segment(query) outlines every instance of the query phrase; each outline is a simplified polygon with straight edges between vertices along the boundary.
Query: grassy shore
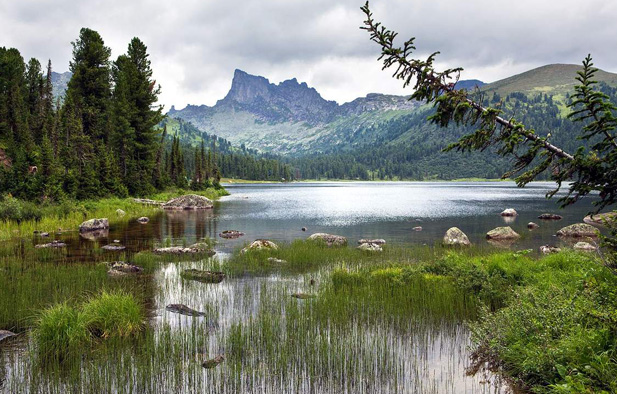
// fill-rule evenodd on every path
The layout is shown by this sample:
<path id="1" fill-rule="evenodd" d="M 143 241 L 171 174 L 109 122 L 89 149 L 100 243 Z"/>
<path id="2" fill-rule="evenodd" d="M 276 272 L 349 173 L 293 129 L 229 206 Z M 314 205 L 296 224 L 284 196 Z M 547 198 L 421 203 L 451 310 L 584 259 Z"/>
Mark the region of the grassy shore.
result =
<path id="1" fill-rule="evenodd" d="M 113 197 L 96 200 L 74 201 L 66 201 L 56 204 L 38 204 L 20 201 L 9 197 L 5 197 L 0 203 L 0 241 L 5 241 L 13 238 L 30 237 L 34 231 L 48 232 L 74 230 L 84 221 L 91 218 L 108 218 L 111 224 L 125 221 L 142 216 L 147 216 L 158 211 L 158 207 L 135 202 L 133 198 L 117 198 Z M 204 191 L 196 191 L 176 189 L 158 193 L 147 197 L 154 200 L 163 201 L 186 194 L 198 194 L 213 199 L 229 194 L 224 188 L 218 189 L 211 188 Z M 117 213 L 118 208 L 126 213 L 121 215 Z"/>

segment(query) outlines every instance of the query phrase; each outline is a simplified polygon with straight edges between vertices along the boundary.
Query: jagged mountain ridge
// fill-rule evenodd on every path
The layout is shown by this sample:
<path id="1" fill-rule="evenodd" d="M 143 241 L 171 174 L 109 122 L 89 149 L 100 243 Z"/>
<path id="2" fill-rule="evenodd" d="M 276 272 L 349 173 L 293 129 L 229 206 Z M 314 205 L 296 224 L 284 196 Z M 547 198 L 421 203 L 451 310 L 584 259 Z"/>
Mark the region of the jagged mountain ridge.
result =
<path id="1" fill-rule="evenodd" d="M 333 101 L 325 100 L 315 89 L 310 87 L 305 82 L 299 83 L 295 78 L 273 85 L 266 78 L 252 75 L 236 69 L 229 93 L 212 107 L 190 105 L 179 111 L 173 107 L 167 114 L 172 117 L 178 117 L 191 122 L 203 131 L 221 136 L 236 144 L 244 144 L 253 149 L 280 154 L 297 154 L 324 151 L 334 145 L 352 143 L 355 131 L 413 110 L 419 106 L 417 102 L 409 101 L 408 97 L 378 94 L 374 93 L 341 105 Z"/>

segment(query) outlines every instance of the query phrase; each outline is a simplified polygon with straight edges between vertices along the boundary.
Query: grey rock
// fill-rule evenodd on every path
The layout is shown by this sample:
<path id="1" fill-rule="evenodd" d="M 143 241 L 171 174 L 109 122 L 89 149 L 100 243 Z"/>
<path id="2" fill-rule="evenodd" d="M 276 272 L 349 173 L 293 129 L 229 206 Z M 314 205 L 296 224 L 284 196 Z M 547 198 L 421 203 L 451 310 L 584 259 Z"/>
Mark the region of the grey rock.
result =
<path id="1" fill-rule="evenodd" d="M 219 355 L 211 359 L 207 360 L 202 363 L 202 366 L 207 369 L 210 369 L 215 367 L 222 363 L 225 360 L 224 355 Z"/>
<path id="2" fill-rule="evenodd" d="M 467 246 L 472 245 L 468 238 L 466 234 L 457 227 L 453 227 L 448 229 L 443 239 L 443 244 L 451 246 L 456 246 L 460 245 L 463 246 Z"/>
<path id="3" fill-rule="evenodd" d="M 219 233 L 219 237 L 226 239 L 235 239 L 245 235 L 243 234 L 245 233 L 235 230 L 226 230 Z"/>
<path id="4" fill-rule="evenodd" d="M 593 225 L 602 226 L 610 225 L 616 221 L 617 221 L 617 212 L 608 212 L 606 213 L 600 213 L 586 216 L 583 220 L 585 223 Z"/>
<path id="5" fill-rule="evenodd" d="M 415 226 L 417 227 L 413 227 L 412 230 L 415 231 L 422 231 L 423 229 L 423 227 L 421 226 Z"/>
<path id="6" fill-rule="evenodd" d="M 53 241 L 49 243 L 35 245 L 35 248 L 63 248 L 67 246 L 66 243 L 56 240 Z"/>
<path id="7" fill-rule="evenodd" d="M 383 239 L 362 239 L 358 241 L 359 246 L 360 245 L 364 244 L 368 244 L 385 245 L 386 243 L 387 242 Z"/>
<path id="8" fill-rule="evenodd" d="M 191 194 L 178 197 L 171 200 L 162 205 L 164 209 L 181 210 L 206 209 L 210 209 L 213 208 L 213 202 L 209 199 L 205 197 L 193 194 Z"/>
<path id="9" fill-rule="evenodd" d="M 356 248 L 363 251 L 372 252 L 382 252 L 383 248 L 379 244 L 371 243 L 363 243 Z"/>
<path id="10" fill-rule="evenodd" d="M 219 283 L 223 281 L 226 276 L 223 272 L 213 271 L 205 271 L 193 269 L 189 269 L 182 271 L 181 278 L 207 283 Z"/>
<path id="11" fill-rule="evenodd" d="M 102 247 L 102 249 L 109 251 L 121 251 L 125 249 L 126 249 L 126 247 L 121 245 L 114 245 L 110 244 Z"/>
<path id="12" fill-rule="evenodd" d="M 312 241 L 321 242 L 325 243 L 328 247 L 340 247 L 347 246 L 347 238 L 343 236 L 336 235 L 324 233 L 315 233 L 308 237 L 308 240 Z"/>
<path id="13" fill-rule="evenodd" d="M 84 222 L 79 226 L 80 233 L 93 232 L 93 231 L 109 229 L 109 222 L 107 218 L 102 218 L 98 219 L 91 219 Z"/>
<path id="14" fill-rule="evenodd" d="M 542 254 L 548 254 L 557 253 L 561 251 L 561 248 L 548 245 L 544 245 L 539 247 L 539 252 Z"/>
<path id="15" fill-rule="evenodd" d="M 166 310 L 173 313 L 176 313 L 189 316 L 206 316 L 206 313 L 195 310 L 183 304 L 170 304 L 166 306 Z"/>
<path id="16" fill-rule="evenodd" d="M 169 247 L 156 248 L 152 251 L 156 254 L 169 254 L 173 255 L 196 254 L 205 254 L 211 256 L 215 254 L 216 252 L 209 248 L 208 244 L 202 243 L 199 243 L 186 247 L 177 246 Z"/>
<path id="17" fill-rule="evenodd" d="M 592 252 L 597 250 L 597 247 L 587 242 L 577 242 L 573 247 L 574 249 L 584 251 Z"/>
<path id="18" fill-rule="evenodd" d="M 117 209 L 116 212 L 117 215 L 122 217 L 123 216 L 127 213 L 125 211 L 121 209 Z"/>
<path id="19" fill-rule="evenodd" d="M 108 263 L 109 268 L 108 273 L 111 276 L 124 276 L 130 274 L 135 274 L 143 272 L 143 268 L 135 265 L 120 261 Z"/>
<path id="20" fill-rule="evenodd" d="M 149 218 L 147 217 L 141 217 L 137 219 L 137 223 L 138 222 L 142 224 L 145 224 L 149 222 Z"/>
<path id="21" fill-rule="evenodd" d="M 562 218 L 562 216 L 555 214 L 545 213 L 538 216 L 538 219 L 545 220 L 561 220 Z"/>
<path id="22" fill-rule="evenodd" d="M 508 208 L 501 212 L 501 216 L 511 217 L 513 216 L 517 216 L 518 214 L 516 210 L 512 208 Z"/>
<path id="23" fill-rule="evenodd" d="M 569 238 L 573 238 L 590 237 L 594 238 L 599 236 L 600 233 L 599 230 L 591 225 L 584 223 L 577 223 L 565 227 L 561 229 L 557 232 L 557 236 Z"/>
<path id="24" fill-rule="evenodd" d="M 8 330 L 0 330 L 0 342 L 1 342 L 6 339 L 18 335 Z"/>
<path id="25" fill-rule="evenodd" d="M 511 227 L 507 226 L 508 227 L 498 227 L 490 231 L 486 235 L 486 239 L 499 240 L 504 240 L 515 239 L 520 237 L 520 235 L 514 231 Z"/>
<path id="26" fill-rule="evenodd" d="M 280 248 L 273 242 L 268 240 L 262 239 L 258 239 L 253 242 L 249 245 L 241 250 L 241 253 L 246 253 L 251 251 L 264 250 L 277 250 Z"/>
<path id="27" fill-rule="evenodd" d="M 536 229 L 540 227 L 537 223 L 533 222 L 530 222 L 527 224 L 527 228 L 531 230 Z"/>

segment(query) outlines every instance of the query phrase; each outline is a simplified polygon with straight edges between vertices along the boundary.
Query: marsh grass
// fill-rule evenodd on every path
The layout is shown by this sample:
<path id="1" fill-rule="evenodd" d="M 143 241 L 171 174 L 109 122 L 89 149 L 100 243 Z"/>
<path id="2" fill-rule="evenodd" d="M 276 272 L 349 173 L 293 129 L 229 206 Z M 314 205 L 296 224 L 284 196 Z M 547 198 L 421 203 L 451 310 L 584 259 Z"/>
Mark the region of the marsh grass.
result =
<path id="1" fill-rule="evenodd" d="M 141 306 L 134 296 L 121 290 L 113 292 L 102 291 L 98 296 L 88 299 L 81 307 L 81 311 L 86 323 L 86 327 L 94 336 L 102 338 L 119 337 L 128 337 L 134 335 L 143 329 L 145 324 L 145 315 L 143 306 Z"/>
<path id="2" fill-rule="evenodd" d="M 262 275 L 275 272 L 295 274 L 312 271 L 339 263 L 356 265 L 357 264 L 392 262 L 408 263 L 420 261 L 436 253 L 433 248 L 426 246 L 418 246 L 413 248 L 398 246 L 386 246 L 383 252 L 377 253 L 366 252 L 350 247 L 329 248 L 322 243 L 302 240 L 297 240 L 290 243 L 281 244 L 278 250 L 257 250 L 241 253 L 238 249 L 224 265 L 223 269 L 231 276 L 252 275 Z M 272 257 L 286 262 L 280 263 L 268 259 Z"/>
<path id="3" fill-rule="evenodd" d="M 38 355 L 43 361 L 60 362 L 67 360 L 79 359 L 84 350 L 88 348 L 91 342 L 91 338 L 88 332 L 86 321 L 83 314 L 74 307 L 64 303 L 60 303 L 41 311 L 36 321 L 36 327 L 33 331 L 33 337 L 37 345 Z"/>
<path id="4" fill-rule="evenodd" d="M 135 335 L 143 329 L 145 322 L 145 314 L 143 308 L 134 296 L 122 291 L 111 292 L 103 291 L 78 305 L 70 305 L 64 302 L 51 306 L 41 311 L 35 321 L 35 327 L 32 332 L 38 355 L 42 362 L 62 362 L 66 360 L 77 361 L 83 356 L 96 338 L 124 338 Z"/>

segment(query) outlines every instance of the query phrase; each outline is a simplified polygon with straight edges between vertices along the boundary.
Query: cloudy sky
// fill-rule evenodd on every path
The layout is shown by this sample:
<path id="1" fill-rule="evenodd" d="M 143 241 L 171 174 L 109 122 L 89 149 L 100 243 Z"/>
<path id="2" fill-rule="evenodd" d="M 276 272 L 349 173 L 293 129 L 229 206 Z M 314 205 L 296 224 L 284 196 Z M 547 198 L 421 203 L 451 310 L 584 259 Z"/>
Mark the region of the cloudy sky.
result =
<path id="1" fill-rule="evenodd" d="M 295 77 L 317 89 L 324 98 L 342 103 L 371 92 L 406 94 L 376 60 L 380 49 L 368 40 L 368 34 L 358 29 L 364 18 L 359 8 L 365 0 L 177 0 L 173 1 L 137 0 L 0 0 L 0 46 L 17 47 L 25 58 L 36 57 L 43 63 L 50 57 L 56 72 L 67 71 L 71 55 L 71 42 L 77 38 L 80 27 L 89 27 L 98 31 L 111 49 L 113 59 L 124 52 L 131 38 L 137 36 L 148 45 L 155 77 L 162 87 L 161 102 L 168 108 L 174 103 L 178 109 L 190 103 L 212 105 L 227 93 L 235 68 L 264 77 L 275 83 Z M 463 79 L 477 78 L 489 82 L 549 63 L 578 63 L 591 51 L 597 67 L 617 73 L 617 0 L 374 0 L 370 3 L 376 19 L 400 33 L 401 40 L 413 36 L 417 37 L 416 45 L 420 54 L 441 50 L 439 66 L 464 66 Z"/>

